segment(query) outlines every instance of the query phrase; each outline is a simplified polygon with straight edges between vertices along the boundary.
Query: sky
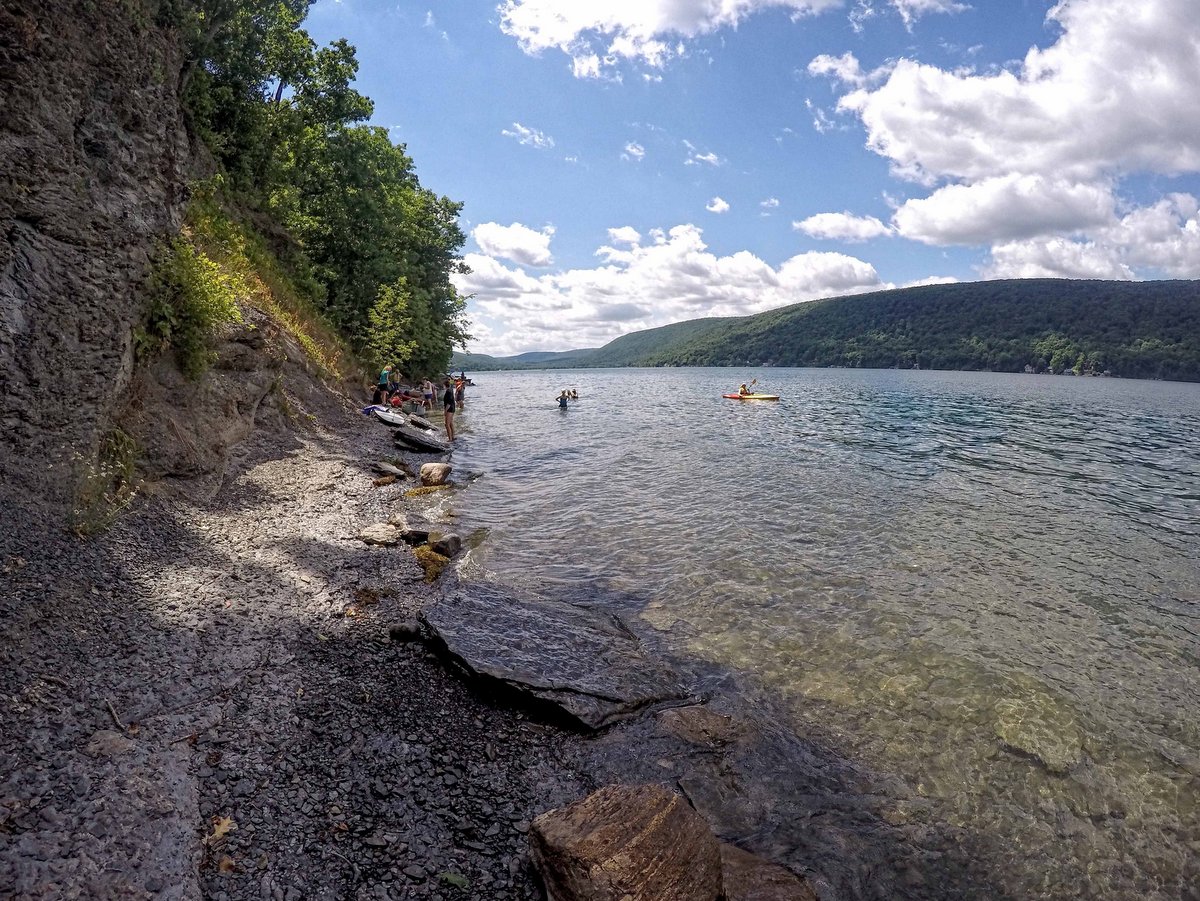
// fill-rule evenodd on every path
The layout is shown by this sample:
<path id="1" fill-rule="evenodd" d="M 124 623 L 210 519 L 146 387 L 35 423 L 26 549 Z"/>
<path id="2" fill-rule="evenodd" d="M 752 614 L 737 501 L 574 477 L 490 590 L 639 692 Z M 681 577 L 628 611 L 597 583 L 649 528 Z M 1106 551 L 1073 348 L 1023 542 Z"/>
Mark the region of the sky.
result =
<path id="1" fill-rule="evenodd" d="M 454 278 L 468 305 L 470 351 L 498 355 L 595 347 L 628 332 L 706 316 L 744 315 L 807 300 L 927 283 L 1032 277 L 1128 279 L 1200 278 L 1200 0 L 489 0 L 316 0 L 304 26 L 320 45 L 344 37 L 358 49 L 358 89 L 375 101 L 374 123 L 407 148 L 423 187 L 463 203 L 464 259 L 472 272 Z"/>

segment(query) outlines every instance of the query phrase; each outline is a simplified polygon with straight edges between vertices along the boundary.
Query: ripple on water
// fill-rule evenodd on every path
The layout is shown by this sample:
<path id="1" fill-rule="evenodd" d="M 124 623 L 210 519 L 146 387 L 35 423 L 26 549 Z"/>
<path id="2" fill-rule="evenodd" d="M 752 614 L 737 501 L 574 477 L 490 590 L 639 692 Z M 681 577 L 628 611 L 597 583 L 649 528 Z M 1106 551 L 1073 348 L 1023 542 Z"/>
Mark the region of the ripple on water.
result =
<path id="1" fill-rule="evenodd" d="M 456 455 L 485 475 L 467 491 L 463 517 L 490 530 L 489 541 L 471 552 L 473 564 L 502 581 L 610 589 L 642 599 L 641 620 L 677 647 L 746 676 L 787 710 L 795 726 L 901 784 L 886 816 L 901 826 L 913 818 L 970 834 L 974 852 L 1013 897 L 1181 897 L 1200 877 L 1200 778 L 1200 387 L 1188 385 L 979 374 L 770 370 L 763 379 L 785 397 L 779 404 L 738 404 L 717 397 L 738 374 L 727 370 L 617 370 L 571 373 L 584 398 L 566 415 L 548 411 L 562 373 L 486 374 L 472 398 L 472 438 Z"/>

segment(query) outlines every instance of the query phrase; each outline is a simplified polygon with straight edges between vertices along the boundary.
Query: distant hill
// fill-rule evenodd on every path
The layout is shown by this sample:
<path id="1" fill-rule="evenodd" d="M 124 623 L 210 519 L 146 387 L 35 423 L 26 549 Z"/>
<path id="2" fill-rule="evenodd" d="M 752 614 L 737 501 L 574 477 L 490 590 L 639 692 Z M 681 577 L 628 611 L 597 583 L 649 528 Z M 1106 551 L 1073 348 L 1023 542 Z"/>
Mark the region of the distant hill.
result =
<path id="1" fill-rule="evenodd" d="M 1107 373 L 1115 376 L 1200 381 L 1200 281 L 1121 282 L 1093 280 L 1021 279 L 925 286 L 802 303 L 748 317 L 698 319 L 625 335 L 598 349 L 500 358 L 457 354 L 453 366 L 479 369 L 613 366 L 741 366 L 745 365 L 938 369 Z"/>

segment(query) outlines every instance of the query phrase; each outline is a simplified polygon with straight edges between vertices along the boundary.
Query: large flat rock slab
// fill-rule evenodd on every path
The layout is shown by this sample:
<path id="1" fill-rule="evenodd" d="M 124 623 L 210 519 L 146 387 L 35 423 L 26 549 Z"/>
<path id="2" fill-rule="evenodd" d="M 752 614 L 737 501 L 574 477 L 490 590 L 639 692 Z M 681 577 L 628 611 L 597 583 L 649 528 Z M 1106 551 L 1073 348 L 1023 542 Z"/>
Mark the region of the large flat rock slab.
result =
<path id="1" fill-rule="evenodd" d="M 502 682 L 505 686 L 555 706 L 585 727 L 599 729 L 655 704 L 687 696 L 677 672 L 646 649 L 638 638 L 613 614 L 531 594 L 518 594 L 493 585 L 477 584 L 459 590 L 426 610 L 422 617 L 440 643 L 472 673 Z"/>

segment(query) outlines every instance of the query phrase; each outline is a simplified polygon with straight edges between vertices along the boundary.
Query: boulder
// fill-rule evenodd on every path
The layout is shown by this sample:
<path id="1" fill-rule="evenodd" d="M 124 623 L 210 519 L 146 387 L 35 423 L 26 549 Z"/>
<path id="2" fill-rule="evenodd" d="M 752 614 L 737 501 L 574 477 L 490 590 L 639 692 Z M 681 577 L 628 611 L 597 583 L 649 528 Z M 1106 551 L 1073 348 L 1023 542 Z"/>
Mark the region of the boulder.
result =
<path id="1" fill-rule="evenodd" d="M 440 486 L 446 484 L 452 470 L 452 465 L 443 463 L 424 463 L 420 468 L 419 475 L 421 484 L 427 487 Z"/>
<path id="2" fill-rule="evenodd" d="M 612 613 L 484 583 L 473 583 L 445 596 L 421 613 L 434 636 L 465 669 L 481 678 L 498 680 L 504 687 L 533 697 L 536 706 L 550 703 L 588 729 L 599 729 L 636 714 L 659 702 L 682 700 L 687 694 L 676 671 L 647 651 L 631 629 Z"/>
<path id="3" fill-rule="evenodd" d="M 456 534 L 448 532 L 434 532 L 428 534 L 428 543 L 435 552 L 447 558 L 453 558 L 462 548 L 462 539 Z"/>
<path id="4" fill-rule="evenodd" d="M 397 530 L 400 537 L 405 543 L 414 546 L 425 544 L 430 540 L 431 528 L 429 524 L 419 520 L 410 520 L 403 512 L 392 516 L 387 522 Z"/>
<path id="5" fill-rule="evenodd" d="M 612 785 L 568 806 L 542 814 L 532 822 L 530 831 L 531 857 L 545 885 L 548 901 L 719 901 L 722 896 L 721 856 L 717 841 L 703 819 L 679 795 L 657 785 Z"/>
<path id="6" fill-rule="evenodd" d="M 720 843 L 725 901 L 817 901 L 818 896 L 813 888 L 807 881 L 784 868 L 749 852 L 727 843 Z"/>
<path id="7" fill-rule="evenodd" d="M 371 545 L 393 547 L 401 542 L 401 533 L 396 527 L 388 523 L 377 523 L 364 528 L 357 537 L 364 542 Z"/>

